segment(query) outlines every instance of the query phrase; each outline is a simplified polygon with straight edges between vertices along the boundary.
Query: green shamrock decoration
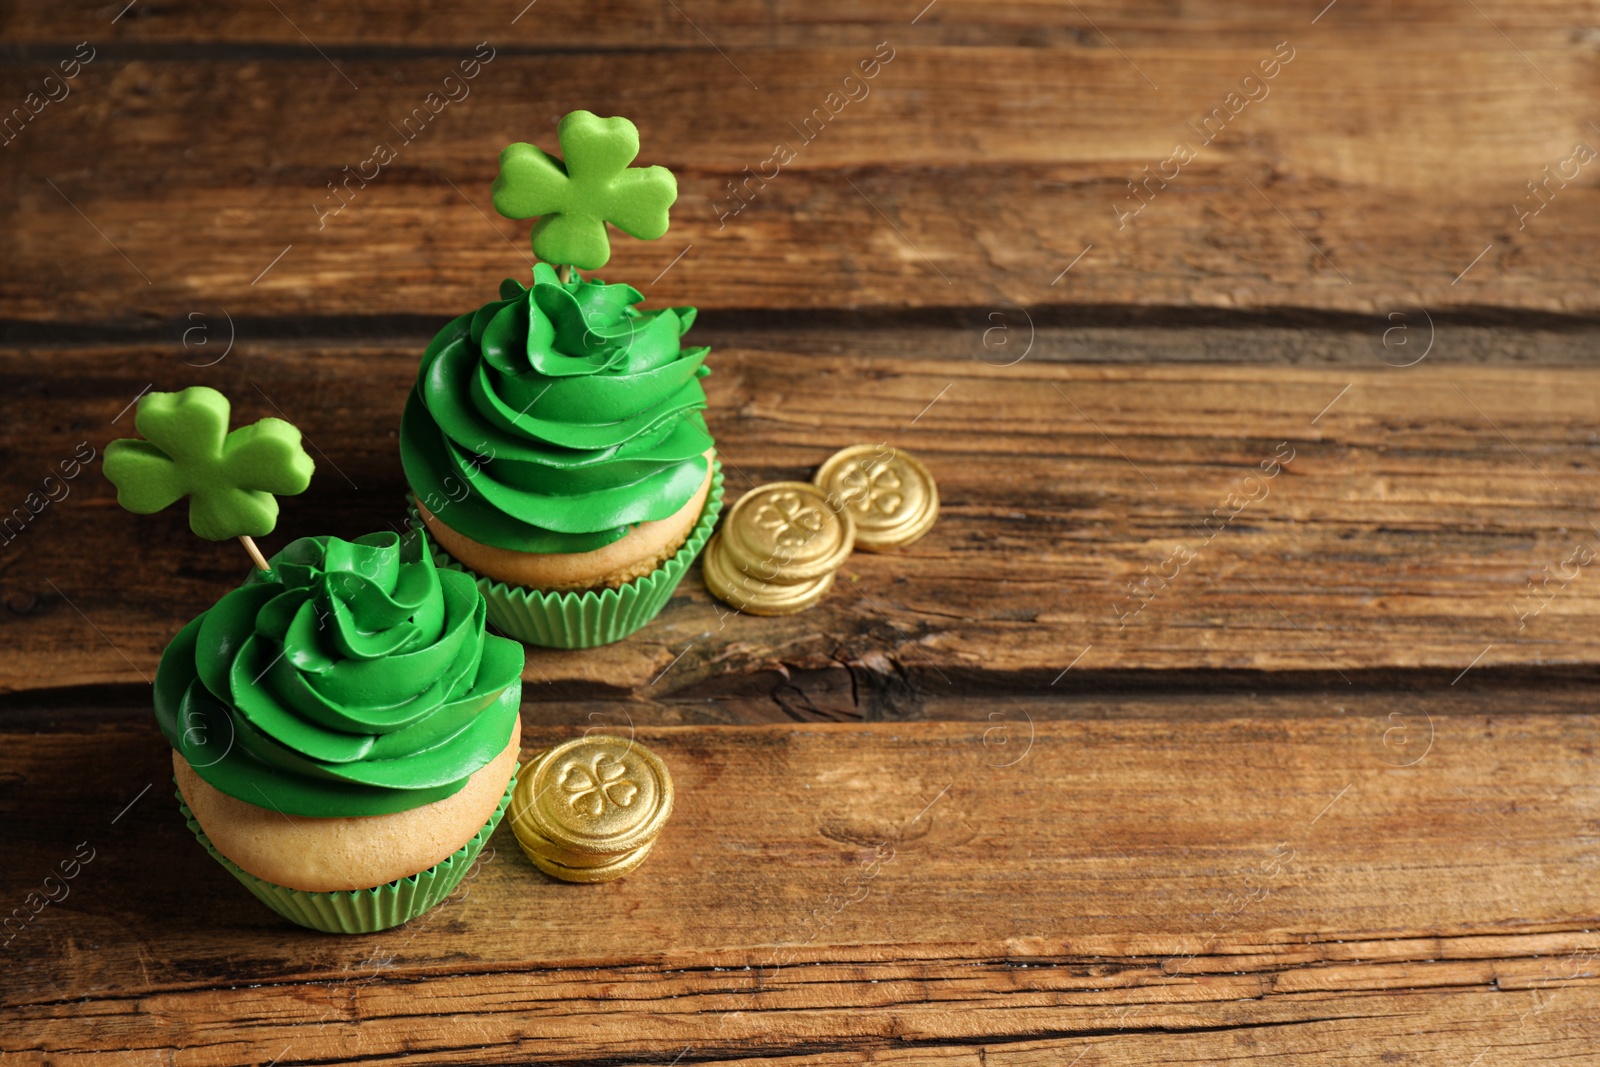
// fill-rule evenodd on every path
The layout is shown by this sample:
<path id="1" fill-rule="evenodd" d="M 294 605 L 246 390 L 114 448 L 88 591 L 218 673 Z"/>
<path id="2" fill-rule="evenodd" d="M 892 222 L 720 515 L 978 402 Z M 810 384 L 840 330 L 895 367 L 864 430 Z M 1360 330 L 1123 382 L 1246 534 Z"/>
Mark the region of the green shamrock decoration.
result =
<path id="1" fill-rule="evenodd" d="M 190 527 L 196 535 L 213 540 L 261 536 L 273 531 L 279 510 L 274 494 L 295 495 L 307 489 L 315 466 L 301 446 L 301 431 L 286 421 L 270 417 L 228 433 L 231 405 L 223 394 L 208 387 L 192 387 L 177 393 L 150 393 L 140 399 L 134 424 L 145 439 L 113 440 L 106 448 L 102 469 L 117 487 L 119 504 L 135 514 L 154 514 L 188 495 Z"/>
<path id="2" fill-rule="evenodd" d="M 601 268 L 610 258 L 606 221 L 637 239 L 659 239 L 669 228 L 668 210 L 677 197 L 676 179 L 664 166 L 628 167 L 639 153 L 639 132 L 632 122 L 623 117 L 601 118 L 583 109 L 566 114 L 557 128 L 565 163 L 528 143 L 511 144 L 500 155 L 500 171 L 492 187 L 493 202 L 500 214 L 513 219 L 540 217 L 532 230 L 532 250 L 544 262 L 590 270 Z"/>

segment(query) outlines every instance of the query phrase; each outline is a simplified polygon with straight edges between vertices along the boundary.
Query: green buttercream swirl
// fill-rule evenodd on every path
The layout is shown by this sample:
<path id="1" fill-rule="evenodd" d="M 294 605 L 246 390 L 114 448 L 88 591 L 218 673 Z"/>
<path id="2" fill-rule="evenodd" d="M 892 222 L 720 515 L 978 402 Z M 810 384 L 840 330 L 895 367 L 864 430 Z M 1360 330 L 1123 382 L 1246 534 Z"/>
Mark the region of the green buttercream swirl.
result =
<path id="1" fill-rule="evenodd" d="M 539 263 L 529 289 L 510 279 L 502 284 L 502 298 L 456 319 L 437 334 L 424 355 L 401 429 L 401 454 L 408 481 L 418 500 L 455 530 L 483 544 L 521 551 L 574 553 L 595 550 L 620 539 L 637 523 L 665 518 L 683 507 L 704 482 L 712 440 L 703 419 L 706 347 L 681 348 L 680 339 L 695 319 L 695 308 L 638 310 L 642 295 L 631 286 L 575 277 L 564 285 L 550 266 Z"/>
<path id="2" fill-rule="evenodd" d="M 333 537 L 299 538 L 273 557 L 271 571 L 259 571 L 182 629 L 163 653 L 154 688 L 156 717 L 167 739 L 208 783 L 234 798 L 289 814 L 320 817 L 364 816 L 408 810 L 451 795 L 506 747 L 518 713 L 524 652 L 516 642 L 485 633 L 485 602 L 469 575 L 435 568 L 424 539 L 415 531 L 406 534 L 374 533 L 349 542 Z"/>

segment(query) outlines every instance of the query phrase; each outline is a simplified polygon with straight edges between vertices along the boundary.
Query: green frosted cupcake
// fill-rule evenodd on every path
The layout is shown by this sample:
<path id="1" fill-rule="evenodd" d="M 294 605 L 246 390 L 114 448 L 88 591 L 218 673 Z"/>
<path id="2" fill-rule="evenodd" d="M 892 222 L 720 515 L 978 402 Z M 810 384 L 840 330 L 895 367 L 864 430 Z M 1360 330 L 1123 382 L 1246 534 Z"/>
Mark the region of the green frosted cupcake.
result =
<path id="1" fill-rule="evenodd" d="M 549 262 L 536 264 L 530 286 L 507 279 L 498 299 L 452 321 L 426 349 L 401 427 L 401 453 L 415 508 L 438 550 L 478 580 L 495 626 L 529 643 L 573 648 L 617 640 L 647 622 L 665 603 L 714 523 L 722 499 L 714 443 L 704 420 L 707 348 L 681 344 L 697 313 L 690 307 L 641 310 L 642 295 L 631 286 L 581 277 L 571 267 L 597 268 L 607 259 L 606 220 L 638 236 L 660 236 L 677 185 L 662 167 L 623 169 L 638 151 L 638 133 L 628 121 L 574 112 L 561 123 L 561 144 L 573 171 L 531 145 L 513 145 L 504 152 L 495 205 L 511 217 L 542 216 L 534 229 L 534 249 Z M 603 158 L 616 180 L 591 186 Z"/>
<path id="2" fill-rule="evenodd" d="M 470 840 L 448 858 L 418 873 L 372 888 L 347 891 L 309 892 L 285 887 L 247 873 L 214 846 L 178 792 L 180 810 L 199 843 L 254 896 L 278 914 L 302 926 L 328 933 L 373 933 L 405 923 L 446 901 L 474 865 L 509 804 L 517 780 L 514 775 L 492 816 Z"/>
<path id="3" fill-rule="evenodd" d="M 405 922 L 441 902 L 458 884 L 503 813 L 518 762 L 521 647 L 485 631 L 486 605 L 470 576 L 436 567 L 421 534 L 375 533 L 350 542 L 327 536 L 296 540 L 179 633 L 163 653 L 155 684 L 156 718 L 170 743 L 181 806 L 200 842 L 264 903 L 295 923 L 330 932 L 368 933 Z"/>
<path id="4" fill-rule="evenodd" d="M 648 575 L 615 588 L 580 593 L 527 589 L 472 574 L 488 604 L 488 617 L 497 627 L 533 645 L 562 648 L 587 648 L 618 641 L 641 628 L 660 612 L 713 532 L 722 504 L 725 484 L 719 463 L 714 462 L 711 494 L 691 535 L 675 555 Z M 433 546 L 435 562 L 442 567 L 465 571 L 464 567 L 437 546 Z M 411 512 L 414 518 L 419 514 L 414 505 Z"/>

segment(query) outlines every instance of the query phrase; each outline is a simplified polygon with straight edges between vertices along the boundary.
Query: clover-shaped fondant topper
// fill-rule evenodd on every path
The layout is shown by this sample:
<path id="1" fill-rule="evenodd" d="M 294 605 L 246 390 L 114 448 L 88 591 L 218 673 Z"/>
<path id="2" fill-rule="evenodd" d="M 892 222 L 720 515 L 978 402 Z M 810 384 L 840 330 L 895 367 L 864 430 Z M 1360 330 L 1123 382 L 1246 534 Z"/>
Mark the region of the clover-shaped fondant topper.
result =
<path id="1" fill-rule="evenodd" d="M 207 387 L 192 387 L 176 393 L 150 393 L 140 398 L 134 424 L 145 439 L 120 439 L 108 444 L 103 463 L 104 474 L 117 486 L 119 505 L 137 514 L 157 513 L 188 495 L 190 526 L 194 533 L 210 540 L 240 539 L 260 570 L 269 569 L 251 538 L 272 532 L 280 509 L 274 495 L 298 495 L 308 487 L 315 465 L 301 446 L 301 431 L 284 420 L 270 417 L 229 432 L 230 403 L 222 393 Z"/>
<path id="2" fill-rule="evenodd" d="M 623 117 L 601 118 L 584 109 L 568 113 L 557 126 L 563 161 L 528 143 L 516 143 L 505 148 L 500 157 L 500 170 L 492 188 L 494 206 L 504 216 L 515 219 L 540 217 L 532 230 L 532 250 L 544 262 L 590 270 L 601 268 L 611 256 L 606 222 L 639 239 L 659 239 L 669 228 L 668 210 L 677 197 L 677 181 L 664 166 L 629 167 L 639 152 L 639 132 L 632 122 Z"/>

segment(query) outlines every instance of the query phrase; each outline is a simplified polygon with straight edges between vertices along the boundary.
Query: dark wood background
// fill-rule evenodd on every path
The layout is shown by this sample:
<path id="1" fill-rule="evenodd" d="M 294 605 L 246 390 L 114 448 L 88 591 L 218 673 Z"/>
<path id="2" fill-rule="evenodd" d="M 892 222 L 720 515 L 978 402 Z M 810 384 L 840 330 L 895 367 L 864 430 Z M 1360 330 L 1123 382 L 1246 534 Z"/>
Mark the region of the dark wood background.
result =
<path id="1" fill-rule="evenodd" d="M 477 1062 L 1109 1065 L 1235 1062 L 1471 1064 L 1583 1062 L 1599 1041 L 1595 666 L 1600 654 L 1596 332 L 1600 4 L 1481 2 L 1152 3 L 512 0 L 446 12 L 416 2 L 0 2 L 0 110 L 18 107 L 73 55 L 94 57 L 0 148 L 0 514 L 26 504 L 76 451 L 131 433 L 130 403 L 144 390 L 211 384 L 234 398 L 237 422 L 277 413 L 304 428 L 319 470 L 264 547 L 310 532 L 356 536 L 404 518 L 395 428 L 419 353 L 434 329 L 528 269 L 527 226 L 494 215 L 487 196 L 500 146 L 521 139 L 553 147 L 555 120 L 578 106 L 637 121 L 646 162 L 673 168 L 682 191 L 664 240 L 617 240 L 604 276 L 703 311 L 693 337 L 714 347 L 707 393 L 731 492 L 809 473 L 839 446 L 884 440 L 922 456 L 939 480 L 944 510 L 932 534 L 900 554 L 853 557 L 824 605 L 788 619 L 727 615 L 692 573 L 660 619 L 625 644 L 583 653 L 530 652 L 524 686 L 528 750 L 596 726 L 636 733 L 669 761 L 681 806 L 647 866 L 619 884 L 573 888 L 542 879 L 503 829 L 467 889 L 425 920 L 380 936 L 340 940 L 297 932 L 264 911 L 193 845 L 176 815 L 147 685 L 164 642 L 246 573 L 238 546 L 197 541 L 179 512 L 140 519 L 121 512 L 96 460 L 0 545 L 0 910 L 32 916 L 2 949 L 0 1050 L 21 1062 L 196 1063 Z M 886 41 L 894 59 L 808 144 L 793 129 Z M 394 128 L 486 41 L 494 58 L 412 141 Z M 783 143 L 797 158 L 729 219 L 725 187 Z M 332 217 L 329 189 L 384 141 L 398 157 Z M 1132 190 L 1183 142 L 1199 151 L 1130 218 Z M 82 843 L 92 854 L 57 902 L 30 896 Z M 1294 54 L 1236 115 L 1227 100 L 1264 59 Z M 1218 107 L 1227 127 L 1203 147 L 1191 126 Z M 1265 459 L 1293 454 L 1274 479 L 1246 481 Z"/>

